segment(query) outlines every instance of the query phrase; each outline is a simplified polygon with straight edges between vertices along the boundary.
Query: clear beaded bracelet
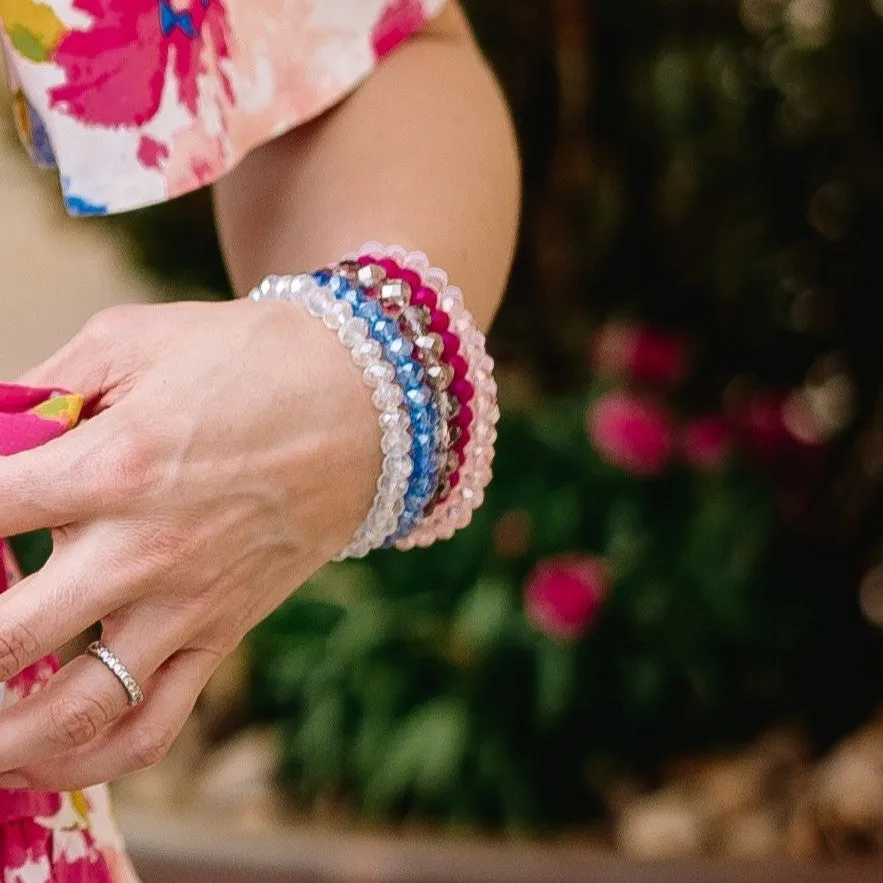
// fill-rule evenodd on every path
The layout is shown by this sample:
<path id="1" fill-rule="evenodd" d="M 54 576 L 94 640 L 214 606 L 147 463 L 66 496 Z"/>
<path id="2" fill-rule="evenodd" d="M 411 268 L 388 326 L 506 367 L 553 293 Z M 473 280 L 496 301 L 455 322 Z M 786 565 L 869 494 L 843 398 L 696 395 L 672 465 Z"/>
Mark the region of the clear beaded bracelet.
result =
<path id="1" fill-rule="evenodd" d="M 339 559 L 361 557 L 382 544 L 396 529 L 404 507 L 404 498 L 412 468 L 411 449 L 411 424 L 401 388 L 393 380 L 396 370 L 385 357 L 381 344 L 371 337 L 367 321 L 354 315 L 352 305 L 335 299 L 334 294 L 308 273 L 295 276 L 270 276 L 249 294 L 252 301 L 283 300 L 302 305 L 313 316 L 322 320 L 326 327 L 336 332 L 341 343 L 350 351 L 353 361 L 362 368 L 365 382 L 373 388 L 372 401 L 379 412 L 379 424 L 383 432 L 381 446 L 384 455 L 381 474 L 377 483 L 377 493 L 367 517 L 349 544 L 339 555 Z"/>

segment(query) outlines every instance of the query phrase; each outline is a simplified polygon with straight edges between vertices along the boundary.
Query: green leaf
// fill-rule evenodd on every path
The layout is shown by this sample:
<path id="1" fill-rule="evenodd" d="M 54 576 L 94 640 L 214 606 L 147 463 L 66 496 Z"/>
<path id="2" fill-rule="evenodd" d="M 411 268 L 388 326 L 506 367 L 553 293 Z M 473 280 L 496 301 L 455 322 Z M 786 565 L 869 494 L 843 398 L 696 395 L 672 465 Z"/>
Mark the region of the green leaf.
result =
<path id="1" fill-rule="evenodd" d="M 469 727 L 468 710 L 462 701 L 454 698 L 439 698 L 429 701 L 408 716 L 391 735 L 387 753 L 366 788 L 366 801 L 369 806 L 390 806 L 413 791 L 425 798 L 438 796 L 456 788 L 468 741 Z"/>
<path id="2" fill-rule="evenodd" d="M 536 708 L 538 721 L 543 725 L 549 725 L 558 720 L 565 712 L 571 699 L 576 683 L 576 655 L 573 647 L 559 643 L 544 637 L 539 637 L 536 654 Z"/>
<path id="3" fill-rule="evenodd" d="M 464 641 L 474 650 L 487 651 L 498 645 L 508 632 L 510 623 L 515 610 L 512 588 L 505 580 L 498 578 L 485 578 L 478 581 L 474 588 L 464 596 L 455 615 L 453 630 L 455 637 Z"/>
<path id="4" fill-rule="evenodd" d="M 397 617 L 394 608 L 387 601 L 375 600 L 351 606 L 327 640 L 326 653 L 336 666 L 347 667 L 358 663 L 371 653 L 388 642 L 398 631 L 396 624 Z"/>
<path id="5" fill-rule="evenodd" d="M 327 692 L 307 712 L 296 732 L 294 743 L 297 754 L 302 763 L 307 777 L 320 783 L 333 783 L 339 781 L 343 773 L 345 760 L 345 700 L 339 692 Z"/>

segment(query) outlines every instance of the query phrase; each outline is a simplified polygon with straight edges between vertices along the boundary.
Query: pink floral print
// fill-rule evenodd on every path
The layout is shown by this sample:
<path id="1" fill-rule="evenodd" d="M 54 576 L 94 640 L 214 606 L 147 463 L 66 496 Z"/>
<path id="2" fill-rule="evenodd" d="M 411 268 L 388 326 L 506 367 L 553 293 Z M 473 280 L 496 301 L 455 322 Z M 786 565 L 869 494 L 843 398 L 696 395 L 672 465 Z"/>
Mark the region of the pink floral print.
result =
<path id="1" fill-rule="evenodd" d="M 248 151 L 323 112 L 357 86 L 381 58 L 422 27 L 446 0 L 48 0 L 0 0 L 0 41 L 5 53 L 17 124 L 34 160 L 42 165 L 59 167 L 66 206 L 72 214 L 85 215 L 124 211 L 163 201 L 214 181 L 235 166 Z"/>

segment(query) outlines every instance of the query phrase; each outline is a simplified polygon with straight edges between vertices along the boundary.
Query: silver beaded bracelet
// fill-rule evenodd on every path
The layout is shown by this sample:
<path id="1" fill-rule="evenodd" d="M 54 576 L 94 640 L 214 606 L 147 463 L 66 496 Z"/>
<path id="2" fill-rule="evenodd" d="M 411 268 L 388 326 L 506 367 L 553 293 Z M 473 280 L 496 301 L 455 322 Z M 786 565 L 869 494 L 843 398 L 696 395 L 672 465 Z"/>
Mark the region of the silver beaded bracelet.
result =
<path id="1" fill-rule="evenodd" d="M 367 321 L 355 316 L 350 302 L 335 299 L 333 293 L 308 274 L 293 276 L 269 276 L 248 295 L 252 301 L 281 300 L 299 304 L 331 330 L 336 332 L 339 340 L 350 351 L 353 361 L 362 369 L 365 382 L 373 388 L 372 401 L 379 413 L 379 424 L 383 432 L 381 447 L 384 455 L 382 469 L 372 507 L 358 531 L 336 560 L 363 557 L 393 534 L 404 507 L 404 500 L 412 467 L 410 417 L 403 405 L 404 395 L 401 386 L 395 382 L 395 368 L 384 356 L 382 346 L 370 336 Z"/>

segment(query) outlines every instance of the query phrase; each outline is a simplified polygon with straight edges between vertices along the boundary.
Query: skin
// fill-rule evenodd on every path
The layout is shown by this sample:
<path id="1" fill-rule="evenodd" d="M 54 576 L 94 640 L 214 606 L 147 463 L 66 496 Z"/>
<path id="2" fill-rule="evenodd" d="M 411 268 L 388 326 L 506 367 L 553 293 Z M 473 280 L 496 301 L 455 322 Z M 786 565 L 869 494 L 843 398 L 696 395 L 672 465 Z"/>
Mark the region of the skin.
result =
<path id="1" fill-rule="evenodd" d="M 40 693 L 0 712 L 0 788 L 71 789 L 113 779 L 155 763 L 165 755 L 211 674 L 248 631 L 345 545 L 370 508 L 380 464 L 377 416 L 359 372 L 337 340 L 306 313 L 285 304 L 222 303 L 116 307 L 96 315 L 70 343 L 19 382 L 75 389 L 89 396 L 94 415 L 75 431 L 36 450 L 0 459 L 0 537 L 47 526 L 53 529 L 55 548 L 47 566 L 0 597 L 0 681 L 8 678 L 100 620 L 104 639 L 144 687 L 146 702 L 133 710 L 115 677 L 95 658 L 80 656 L 63 668 Z M 427 29 L 393 53 L 353 95 L 324 117 L 259 150 L 214 189 L 217 223 L 234 291 L 242 296 L 265 275 L 323 266 L 371 239 L 423 250 L 461 286 L 478 323 L 486 328 L 497 308 L 511 262 L 518 217 L 518 158 L 508 112 L 458 7 L 450 5 Z"/>

